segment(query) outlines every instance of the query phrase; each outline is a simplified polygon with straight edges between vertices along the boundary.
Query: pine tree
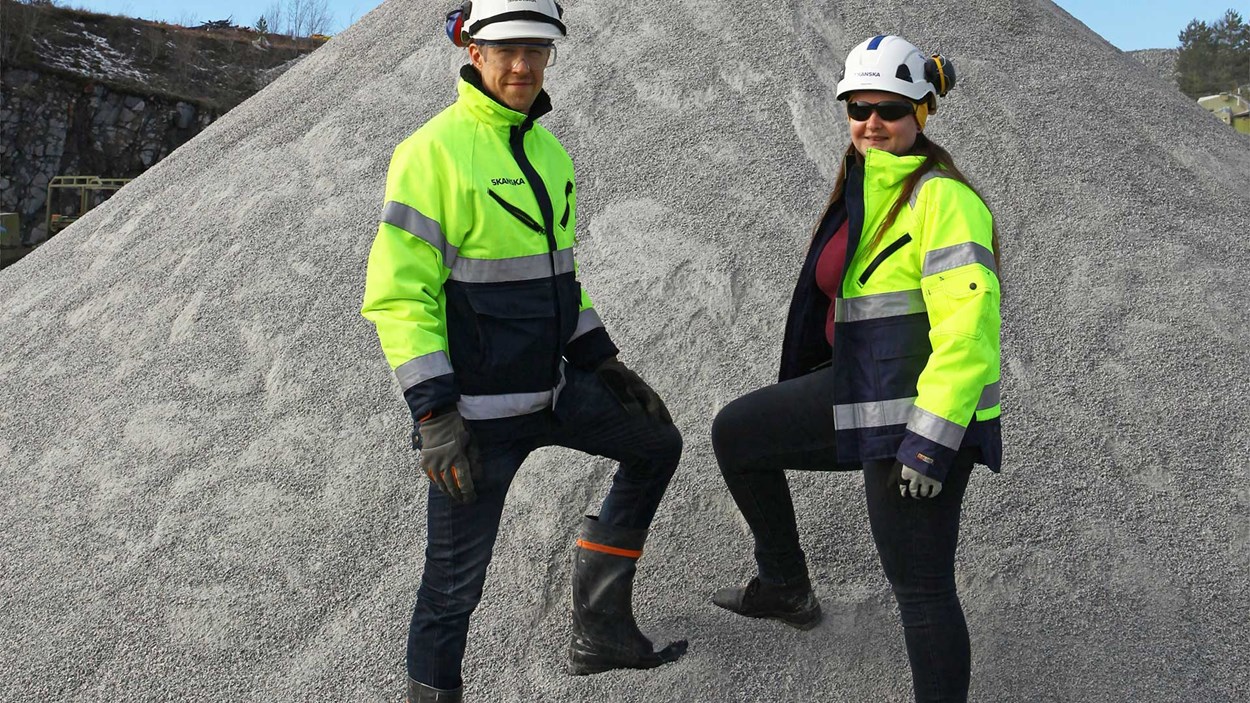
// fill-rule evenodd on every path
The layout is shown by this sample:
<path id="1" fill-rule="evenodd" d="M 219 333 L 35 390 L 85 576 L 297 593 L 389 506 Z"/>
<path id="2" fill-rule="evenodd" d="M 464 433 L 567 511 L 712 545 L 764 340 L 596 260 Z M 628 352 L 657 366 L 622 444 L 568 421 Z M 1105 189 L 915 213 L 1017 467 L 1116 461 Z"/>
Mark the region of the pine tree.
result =
<path id="1" fill-rule="evenodd" d="M 1197 19 L 1191 21 L 1179 35 L 1181 45 L 1176 66 L 1179 87 L 1186 95 L 1195 98 L 1218 93 L 1235 91 L 1241 86 L 1250 84 L 1250 27 L 1236 11 L 1229 9 L 1222 18 L 1210 25 Z"/>

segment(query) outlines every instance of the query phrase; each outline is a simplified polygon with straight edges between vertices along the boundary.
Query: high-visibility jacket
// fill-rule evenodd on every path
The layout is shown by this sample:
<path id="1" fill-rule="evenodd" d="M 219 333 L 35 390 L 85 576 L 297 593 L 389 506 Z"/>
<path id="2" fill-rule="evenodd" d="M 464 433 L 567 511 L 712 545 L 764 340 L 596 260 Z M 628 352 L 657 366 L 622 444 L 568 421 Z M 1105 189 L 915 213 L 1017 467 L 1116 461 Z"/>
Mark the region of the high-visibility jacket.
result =
<path id="1" fill-rule="evenodd" d="M 980 462 L 997 471 L 1001 465 L 1000 394 L 1000 289 L 993 250 L 991 213 L 969 187 L 935 169 L 925 174 L 893 223 L 873 247 L 873 236 L 902 192 L 905 179 L 921 165 L 925 157 L 869 149 L 864 160 L 848 159 L 843 197 L 828 207 L 811 245 L 791 305 L 782 357 L 781 380 L 791 379 L 831 363 L 835 378 L 834 409 L 838 461 L 846 464 L 891 458 L 942 481 L 961 447 L 976 447 Z M 839 297 L 832 302 L 815 285 L 816 260 L 837 229 L 848 220 L 848 248 Z M 825 325 L 830 304 L 834 305 L 834 348 L 827 343 Z"/>
<path id="2" fill-rule="evenodd" d="M 492 420 L 526 416 L 553 406 L 562 383 L 564 360 L 590 369 L 617 351 L 575 275 L 576 187 L 571 159 L 555 137 L 534 121 L 551 109 L 547 93 L 541 92 L 529 114 L 518 113 L 485 93 L 478 72 L 468 65 L 462 70 L 457 101 L 427 122 L 395 149 L 390 165 L 381 222 L 369 256 L 362 314 L 375 324 L 384 354 L 394 372 L 415 419 L 454 405 L 467 420 Z"/>

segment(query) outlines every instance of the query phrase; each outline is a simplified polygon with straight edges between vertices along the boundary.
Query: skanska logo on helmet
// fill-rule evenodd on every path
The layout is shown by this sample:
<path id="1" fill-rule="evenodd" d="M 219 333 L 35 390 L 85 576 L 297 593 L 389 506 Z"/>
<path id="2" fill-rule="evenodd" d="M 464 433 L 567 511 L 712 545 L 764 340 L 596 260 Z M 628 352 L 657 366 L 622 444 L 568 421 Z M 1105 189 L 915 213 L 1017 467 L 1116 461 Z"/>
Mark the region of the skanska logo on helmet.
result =
<path id="1" fill-rule="evenodd" d="M 858 72 L 854 75 L 857 77 L 875 77 L 879 78 L 882 75 L 878 72 Z"/>

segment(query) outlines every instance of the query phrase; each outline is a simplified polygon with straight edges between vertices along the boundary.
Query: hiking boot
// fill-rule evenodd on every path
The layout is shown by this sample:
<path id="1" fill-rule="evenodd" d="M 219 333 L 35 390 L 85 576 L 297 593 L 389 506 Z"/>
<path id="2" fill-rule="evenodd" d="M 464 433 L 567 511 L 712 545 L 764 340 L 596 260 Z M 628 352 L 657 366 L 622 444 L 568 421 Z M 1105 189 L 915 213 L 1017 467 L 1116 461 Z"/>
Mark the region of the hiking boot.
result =
<path id="1" fill-rule="evenodd" d="M 597 518 L 587 517 L 583 522 L 582 531 L 575 550 L 572 583 L 573 605 L 573 636 L 569 646 L 570 674 L 587 675 L 615 669 L 648 669 L 675 661 L 685 653 L 688 645 L 685 640 L 673 642 L 656 652 L 652 643 L 638 628 L 632 612 L 632 583 L 647 531 L 643 529 L 628 529 L 609 527 L 598 522 Z"/>
<path id="2" fill-rule="evenodd" d="M 801 630 L 810 630 L 820 623 L 822 616 L 819 602 L 813 591 L 809 580 L 805 577 L 799 582 L 792 584 L 769 584 L 755 577 L 744 587 L 731 587 L 719 589 L 713 596 L 713 604 L 747 617 L 774 619 Z"/>

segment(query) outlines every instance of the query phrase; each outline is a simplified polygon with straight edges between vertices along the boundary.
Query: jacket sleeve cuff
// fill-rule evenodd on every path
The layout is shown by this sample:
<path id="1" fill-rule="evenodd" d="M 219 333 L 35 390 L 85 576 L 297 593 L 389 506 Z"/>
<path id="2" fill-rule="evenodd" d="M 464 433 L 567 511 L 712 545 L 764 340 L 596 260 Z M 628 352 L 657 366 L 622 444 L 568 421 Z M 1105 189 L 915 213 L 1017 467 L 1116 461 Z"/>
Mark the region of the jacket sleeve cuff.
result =
<path id="1" fill-rule="evenodd" d="M 591 329 L 580 335 L 574 337 L 566 346 L 565 355 L 569 362 L 582 369 L 592 371 L 608 358 L 618 354 L 619 350 L 613 342 L 604 327 L 599 326 Z"/>
<path id="2" fill-rule="evenodd" d="M 404 390 L 404 397 L 410 410 L 414 424 L 418 424 L 424 417 L 456 406 L 459 396 L 459 391 L 453 374 L 445 374 L 421 382 Z"/>
<path id="3" fill-rule="evenodd" d="M 947 447 L 908 429 L 897 453 L 896 458 L 900 463 L 911 468 L 928 477 L 943 483 L 959 450 Z"/>

